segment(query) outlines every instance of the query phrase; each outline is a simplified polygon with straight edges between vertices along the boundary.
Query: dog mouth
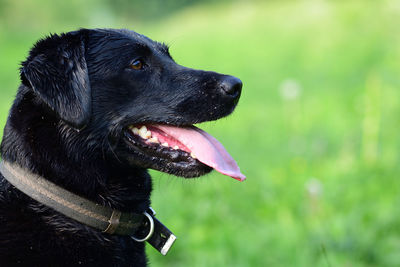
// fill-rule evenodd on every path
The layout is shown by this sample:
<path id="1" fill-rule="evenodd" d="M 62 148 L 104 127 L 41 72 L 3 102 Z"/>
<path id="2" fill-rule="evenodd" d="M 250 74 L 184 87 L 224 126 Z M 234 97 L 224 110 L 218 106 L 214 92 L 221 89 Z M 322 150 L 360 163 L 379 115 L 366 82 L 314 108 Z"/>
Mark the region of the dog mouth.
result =
<path id="1" fill-rule="evenodd" d="M 231 177 L 242 182 L 246 178 L 241 172 L 236 162 L 229 154 L 218 140 L 206 132 L 194 126 L 176 126 L 156 124 L 141 124 L 139 125 L 131 125 L 125 129 L 125 134 L 130 145 L 134 147 L 136 151 L 149 156 L 152 160 L 166 162 L 171 166 L 198 166 L 204 169 L 211 168 L 223 174 Z M 181 173 L 181 176 L 185 176 L 185 173 Z"/>

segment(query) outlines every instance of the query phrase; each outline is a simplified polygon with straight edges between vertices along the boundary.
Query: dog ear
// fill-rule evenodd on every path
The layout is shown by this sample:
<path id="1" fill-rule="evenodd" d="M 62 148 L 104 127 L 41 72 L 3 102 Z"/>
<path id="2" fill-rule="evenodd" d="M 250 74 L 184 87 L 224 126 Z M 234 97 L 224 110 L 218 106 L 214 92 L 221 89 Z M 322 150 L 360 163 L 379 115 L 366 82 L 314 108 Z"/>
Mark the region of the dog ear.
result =
<path id="1" fill-rule="evenodd" d="M 91 91 L 87 66 L 85 58 L 85 46 L 87 38 L 87 32 L 84 30 L 59 35 L 52 35 L 37 42 L 30 52 L 29 57 L 22 64 L 20 71 L 21 80 L 24 85 L 31 87 L 36 94 L 63 120 L 73 127 L 79 129 L 84 128 L 89 121 L 91 113 Z"/>

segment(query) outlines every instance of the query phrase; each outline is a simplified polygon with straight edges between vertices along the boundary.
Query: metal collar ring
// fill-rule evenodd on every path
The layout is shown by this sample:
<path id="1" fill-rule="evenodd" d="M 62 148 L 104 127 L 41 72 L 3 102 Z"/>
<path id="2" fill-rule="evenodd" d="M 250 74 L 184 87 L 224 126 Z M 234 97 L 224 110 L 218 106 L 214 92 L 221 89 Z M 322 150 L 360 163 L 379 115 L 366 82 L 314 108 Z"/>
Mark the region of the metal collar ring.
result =
<path id="1" fill-rule="evenodd" d="M 153 235 L 154 231 L 154 221 L 151 215 L 150 215 L 146 212 L 142 213 L 148 218 L 150 224 L 150 228 L 149 232 L 146 237 L 145 237 L 142 239 L 137 238 L 132 235 L 133 236 L 129 236 L 135 241 L 138 242 L 142 242 L 146 241 Z"/>

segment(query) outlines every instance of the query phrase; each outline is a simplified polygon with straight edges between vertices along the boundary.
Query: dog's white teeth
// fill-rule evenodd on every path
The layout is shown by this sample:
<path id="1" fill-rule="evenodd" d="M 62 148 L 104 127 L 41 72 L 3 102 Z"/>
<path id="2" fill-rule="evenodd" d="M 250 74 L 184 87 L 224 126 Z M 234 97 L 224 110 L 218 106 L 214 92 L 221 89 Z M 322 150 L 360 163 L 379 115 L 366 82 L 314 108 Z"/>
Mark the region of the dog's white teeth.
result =
<path id="1" fill-rule="evenodd" d="M 152 135 L 151 131 L 147 131 L 146 136 L 147 138 L 145 139 L 152 137 Z"/>
<path id="2" fill-rule="evenodd" d="M 175 145 L 173 148 L 173 149 L 178 150 L 179 148 L 179 146 Z"/>
<path id="3" fill-rule="evenodd" d="M 162 146 L 167 147 L 170 145 L 166 142 L 165 142 L 161 144 Z"/>
<path id="4" fill-rule="evenodd" d="M 130 125 L 130 129 L 132 132 L 133 133 L 137 135 L 139 134 L 139 129 L 135 127 L 131 126 Z"/>
<path id="5" fill-rule="evenodd" d="M 148 139 L 147 134 L 147 133 L 148 132 L 144 133 L 140 131 L 139 132 L 139 136 L 144 139 Z"/>
<path id="6" fill-rule="evenodd" d="M 143 125 L 139 130 L 139 133 L 145 134 L 147 131 L 147 127 Z"/>
<path id="7" fill-rule="evenodd" d="M 196 159 L 197 159 L 197 158 L 193 152 L 189 155 L 193 158 Z"/>
<path id="8" fill-rule="evenodd" d="M 152 143 L 159 143 L 159 141 L 157 137 L 155 136 L 151 138 L 148 140 L 148 141 Z"/>
<path id="9" fill-rule="evenodd" d="M 143 126 L 139 129 L 138 134 L 138 135 L 144 139 L 149 139 L 151 136 L 151 131 L 148 131 L 146 126 Z"/>

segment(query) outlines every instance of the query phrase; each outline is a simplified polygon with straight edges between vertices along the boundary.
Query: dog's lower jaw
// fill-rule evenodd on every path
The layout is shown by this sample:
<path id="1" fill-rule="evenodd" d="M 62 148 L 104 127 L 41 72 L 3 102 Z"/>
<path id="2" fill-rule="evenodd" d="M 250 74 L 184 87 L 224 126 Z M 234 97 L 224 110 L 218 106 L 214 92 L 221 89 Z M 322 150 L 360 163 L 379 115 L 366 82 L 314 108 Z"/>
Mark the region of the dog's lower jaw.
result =
<path id="1" fill-rule="evenodd" d="M 197 178 L 201 176 L 205 175 L 214 170 L 208 166 L 201 163 L 195 163 L 192 165 L 185 162 L 170 162 L 166 160 L 158 158 L 150 157 L 144 156 L 146 155 L 141 155 L 135 156 L 131 154 L 132 157 L 127 159 L 128 164 L 132 166 L 142 166 L 146 168 L 155 170 L 176 176 L 186 178 Z"/>
<path id="2" fill-rule="evenodd" d="M 198 167 L 192 168 L 194 169 L 188 168 L 184 168 L 180 169 L 175 165 L 170 167 L 168 165 L 159 167 L 159 171 L 160 171 L 173 175 L 185 178 L 198 178 L 211 172 L 213 169 L 203 164 Z"/>
<path id="3" fill-rule="evenodd" d="M 150 154 L 144 153 L 142 149 L 132 144 L 132 141 L 125 137 L 122 137 L 120 141 L 115 150 L 118 155 L 116 156 L 118 160 L 122 162 L 122 165 L 128 165 L 134 168 L 141 167 L 139 168 L 151 169 L 186 178 L 194 178 L 199 177 L 208 173 L 213 169 L 208 166 L 189 156 L 187 157 L 183 157 L 182 160 L 176 159 L 178 160 L 174 161 L 169 158 L 165 158 Z"/>

